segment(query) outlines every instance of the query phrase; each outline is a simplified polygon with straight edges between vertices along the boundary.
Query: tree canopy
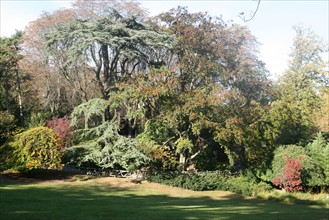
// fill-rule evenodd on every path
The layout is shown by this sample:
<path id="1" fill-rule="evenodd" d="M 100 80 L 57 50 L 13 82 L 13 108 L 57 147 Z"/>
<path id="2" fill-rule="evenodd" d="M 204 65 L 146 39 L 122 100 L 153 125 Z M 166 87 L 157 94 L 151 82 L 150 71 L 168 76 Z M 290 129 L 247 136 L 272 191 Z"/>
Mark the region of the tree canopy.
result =
<path id="1" fill-rule="evenodd" d="M 327 154 L 328 121 L 328 63 L 323 60 L 323 54 L 328 52 L 327 44 L 309 29 L 295 27 L 296 34 L 288 68 L 277 81 L 271 81 L 265 65 L 258 56 L 259 44 L 247 27 L 238 25 L 204 13 L 192 13 L 182 6 L 149 18 L 146 12 L 134 1 L 95 1 L 77 0 L 72 9 L 62 9 L 53 13 L 44 13 L 35 21 L 31 23 L 22 35 L 1 39 L 1 78 L 5 80 L 1 87 L 0 106 L 0 116 L 9 118 L 1 124 L 9 124 L 0 142 L 14 143 L 10 139 L 15 129 L 15 117 L 19 109 L 18 99 L 33 101 L 34 107 L 25 108 L 30 117 L 26 116 L 24 129 L 53 123 L 53 127 L 66 134 L 63 162 L 80 166 L 131 170 L 146 166 L 161 170 L 185 170 L 190 166 L 203 170 L 229 169 L 236 171 L 250 169 L 266 181 L 278 180 L 284 169 L 295 166 L 301 169 L 310 169 L 302 175 L 311 173 L 314 178 L 302 176 L 302 180 L 313 186 L 328 178 L 328 171 L 324 166 L 322 154 Z M 53 115 L 58 120 L 65 116 L 65 125 L 56 124 L 56 120 L 46 123 Z M 294 151 L 303 153 L 304 162 L 300 161 Z M 27 101 L 21 106 L 29 106 Z M 284 160 L 285 153 L 290 157 Z M 68 130 L 68 119 L 71 124 Z M 315 139 L 318 132 L 322 133 Z"/>

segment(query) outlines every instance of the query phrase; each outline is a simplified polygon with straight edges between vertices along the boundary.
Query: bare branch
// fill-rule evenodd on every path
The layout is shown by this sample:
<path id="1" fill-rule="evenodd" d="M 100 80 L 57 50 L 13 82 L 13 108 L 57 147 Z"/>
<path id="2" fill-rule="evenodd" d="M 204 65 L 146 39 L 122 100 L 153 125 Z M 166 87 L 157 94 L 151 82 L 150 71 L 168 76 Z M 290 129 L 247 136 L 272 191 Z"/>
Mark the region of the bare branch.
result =
<path id="1" fill-rule="evenodd" d="M 255 16 L 259 8 L 259 7 L 261 0 L 257 0 L 257 7 L 255 11 L 253 12 L 252 13 L 250 18 L 249 19 L 245 19 L 247 18 L 243 15 L 246 13 L 242 12 L 241 12 L 239 16 L 244 22 L 248 22 L 252 20 Z"/>

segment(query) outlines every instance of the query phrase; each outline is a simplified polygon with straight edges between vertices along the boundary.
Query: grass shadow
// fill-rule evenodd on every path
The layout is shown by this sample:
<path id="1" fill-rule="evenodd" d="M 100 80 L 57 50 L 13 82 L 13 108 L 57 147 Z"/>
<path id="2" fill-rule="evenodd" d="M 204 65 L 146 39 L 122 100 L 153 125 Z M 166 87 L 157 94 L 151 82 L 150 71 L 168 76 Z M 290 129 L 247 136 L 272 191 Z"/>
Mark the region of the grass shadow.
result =
<path id="1" fill-rule="evenodd" d="M 279 202 L 263 200 L 255 198 L 245 198 L 235 194 L 217 197 L 214 191 L 214 196 L 203 196 L 202 192 L 191 195 L 185 195 L 184 191 L 179 195 L 173 196 L 165 190 L 157 193 L 136 187 L 124 186 L 116 187 L 111 182 L 107 183 L 92 180 L 85 182 L 66 183 L 61 185 L 49 184 L 26 184 L 8 183 L 0 189 L 0 219 L 102 219 L 171 219 L 247 219 L 328 219 L 329 215 L 329 210 L 320 205 L 300 204 L 284 204 Z"/>
<path id="2" fill-rule="evenodd" d="M 78 173 L 70 172 L 66 172 L 59 170 L 47 170 L 41 169 L 39 170 L 33 170 L 25 172 L 4 172 L 0 173 L 0 187 L 9 184 L 29 184 L 46 182 L 55 180 L 58 181 L 66 181 L 70 182 L 79 181 L 85 181 L 90 179 L 94 179 L 96 177 L 89 175 L 83 175 Z"/>

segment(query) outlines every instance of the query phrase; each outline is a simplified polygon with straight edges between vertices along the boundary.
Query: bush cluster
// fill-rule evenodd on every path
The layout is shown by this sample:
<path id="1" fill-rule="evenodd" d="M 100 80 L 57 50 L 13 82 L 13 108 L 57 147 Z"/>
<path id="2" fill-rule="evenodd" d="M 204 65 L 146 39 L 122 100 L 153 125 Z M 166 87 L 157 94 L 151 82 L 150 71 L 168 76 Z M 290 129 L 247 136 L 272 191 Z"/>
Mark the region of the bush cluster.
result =
<path id="1" fill-rule="evenodd" d="M 31 169 L 57 169 L 61 168 L 61 164 L 62 148 L 61 141 L 58 135 L 51 129 L 44 127 L 36 127 L 23 132 L 16 135 L 9 141 L 0 147 L 0 167 L 3 169 L 30 170 Z"/>
<path id="2" fill-rule="evenodd" d="M 274 184 L 279 186 L 279 188 L 285 188 L 283 184 L 275 184 L 278 182 L 280 175 L 284 181 L 280 181 L 283 183 L 291 177 L 287 177 L 285 173 L 289 166 L 289 161 L 298 160 L 302 168 L 298 172 L 300 171 L 301 183 L 292 183 L 297 186 L 298 185 L 305 187 L 310 187 L 325 186 L 326 184 L 324 171 L 318 163 L 318 161 L 313 158 L 309 155 L 304 147 L 293 145 L 287 145 L 285 146 L 281 146 L 277 148 L 274 152 L 274 157 L 272 161 L 272 171 L 268 172 L 267 181 L 274 181 Z"/>
<path id="3" fill-rule="evenodd" d="M 299 159 L 295 159 L 291 158 L 287 159 L 285 167 L 283 171 L 283 175 L 280 175 L 274 178 L 272 181 L 273 184 L 278 187 L 283 188 L 288 192 L 302 191 L 302 186 L 301 171 L 303 168 L 301 164 Z"/>
<path id="4" fill-rule="evenodd" d="M 149 176 L 149 181 L 163 184 L 171 186 L 183 188 L 198 191 L 218 190 L 229 191 L 247 196 L 255 196 L 259 192 L 268 191 L 272 189 L 270 185 L 264 182 L 260 182 L 252 175 L 248 174 L 243 174 L 239 176 L 234 176 L 226 174 L 222 172 L 209 172 L 188 174 L 172 172 L 166 172 L 164 173 L 159 173 L 153 174 Z"/>

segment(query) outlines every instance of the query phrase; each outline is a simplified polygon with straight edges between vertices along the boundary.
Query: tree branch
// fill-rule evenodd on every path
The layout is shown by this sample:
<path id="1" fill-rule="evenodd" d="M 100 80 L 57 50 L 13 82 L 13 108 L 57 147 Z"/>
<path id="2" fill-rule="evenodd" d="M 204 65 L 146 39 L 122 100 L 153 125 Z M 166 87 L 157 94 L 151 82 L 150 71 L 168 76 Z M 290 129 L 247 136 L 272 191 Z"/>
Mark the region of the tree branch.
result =
<path id="1" fill-rule="evenodd" d="M 259 8 L 259 7 L 261 0 L 256 0 L 258 1 L 256 10 L 253 12 L 252 16 L 248 19 L 245 18 L 244 13 L 245 12 L 241 12 L 239 16 L 244 22 L 248 22 L 252 20 L 255 16 Z"/>

